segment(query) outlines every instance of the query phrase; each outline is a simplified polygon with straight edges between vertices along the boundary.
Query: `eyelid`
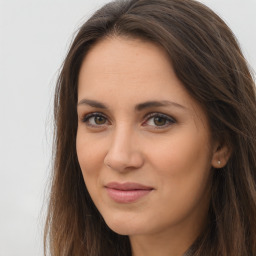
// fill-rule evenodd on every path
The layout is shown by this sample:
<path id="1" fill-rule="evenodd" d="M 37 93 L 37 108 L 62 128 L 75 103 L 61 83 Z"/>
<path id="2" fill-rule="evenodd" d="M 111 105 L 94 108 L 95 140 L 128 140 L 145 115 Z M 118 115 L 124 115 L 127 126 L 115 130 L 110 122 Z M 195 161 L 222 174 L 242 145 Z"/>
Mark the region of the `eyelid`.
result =
<path id="1" fill-rule="evenodd" d="M 156 117 L 160 117 L 166 119 L 168 122 L 169 123 L 162 126 L 158 126 L 156 125 L 155 124 L 154 129 L 163 129 L 168 127 L 173 124 L 177 122 L 176 119 L 166 114 L 161 113 L 157 112 L 153 112 L 148 114 L 144 117 L 145 122 L 144 120 L 142 126 L 146 126 L 147 125 L 143 125 L 150 120 L 152 118 Z M 150 126 L 149 124 L 148 126 Z"/>
<path id="2" fill-rule="evenodd" d="M 88 120 L 93 117 L 99 116 L 105 118 L 107 122 L 108 125 L 109 122 L 110 124 L 109 119 L 105 114 L 104 114 L 100 112 L 90 112 L 92 113 L 88 113 L 82 116 L 81 120 L 83 123 L 87 123 L 85 124 L 92 127 L 96 127 L 99 128 L 105 126 L 106 124 L 98 125 L 92 125 L 88 123 Z"/>

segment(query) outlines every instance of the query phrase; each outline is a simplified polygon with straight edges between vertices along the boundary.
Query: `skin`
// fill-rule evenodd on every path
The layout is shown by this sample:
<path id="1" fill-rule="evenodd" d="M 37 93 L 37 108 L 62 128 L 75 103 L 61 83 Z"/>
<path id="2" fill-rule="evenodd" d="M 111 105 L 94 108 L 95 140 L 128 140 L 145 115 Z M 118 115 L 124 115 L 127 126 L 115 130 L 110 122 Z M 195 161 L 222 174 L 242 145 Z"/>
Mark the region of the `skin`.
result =
<path id="1" fill-rule="evenodd" d="M 152 43 L 138 40 L 118 37 L 111 37 L 98 42 L 87 54 L 82 64 L 79 76 L 78 87 L 78 107 L 77 154 L 87 188 L 95 204 L 109 227 L 117 233 L 129 236 L 134 256 L 167 255 L 180 256 L 186 251 L 203 229 L 207 221 L 207 213 L 209 206 L 212 167 L 216 167 L 221 157 L 218 142 L 212 139 L 206 114 L 202 108 L 188 93 L 176 76 L 166 53 L 158 46 Z M 153 188 L 150 193 L 134 202 L 128 203 L 116 203 L 108 194 L 105 187 L 110 182 L 136 182 Z M 165 102 L 164 106 L 142 106 L 138 109 L 137 105 L 150 101 Z M 168 121 L 165 117 L 149 116 L 149 113 L 162 114 L 172 119 Z M 93 112 L 94 116 L 88 117 Z"/>

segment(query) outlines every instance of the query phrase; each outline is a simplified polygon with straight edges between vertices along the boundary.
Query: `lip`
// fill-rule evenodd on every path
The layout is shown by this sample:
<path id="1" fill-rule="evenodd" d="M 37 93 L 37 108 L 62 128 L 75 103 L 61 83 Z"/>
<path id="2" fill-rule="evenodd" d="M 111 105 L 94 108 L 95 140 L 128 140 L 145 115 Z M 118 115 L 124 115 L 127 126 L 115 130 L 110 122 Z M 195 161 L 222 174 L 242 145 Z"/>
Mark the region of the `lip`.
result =
<path id="1" fill-rule="evenodd" d="M 149 194 L 153 189 L 152 187 L 147 186 L 137 183 L 128 182 L 124 183 L 113 182 L 109 183 L 105 186 L 105 187 L 110 198 L 116 202 L 119 203 L 130 203 L 138 201 L 140 199 L 145 196 Z"/>

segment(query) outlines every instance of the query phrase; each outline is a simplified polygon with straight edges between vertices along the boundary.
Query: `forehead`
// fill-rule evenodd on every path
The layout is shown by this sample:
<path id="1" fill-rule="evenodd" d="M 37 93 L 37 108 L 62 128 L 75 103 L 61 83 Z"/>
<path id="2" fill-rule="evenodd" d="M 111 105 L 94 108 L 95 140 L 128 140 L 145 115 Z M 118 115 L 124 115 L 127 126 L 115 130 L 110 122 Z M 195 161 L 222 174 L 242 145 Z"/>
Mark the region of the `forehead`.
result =
<path id="1" fill-rule="evenodd" d="M 155 44 L 137 39 L 130 39 L 119 37 L 107 38 L 102 40 L 92 47 L 86 56 L 81 67 L 81 71 L 94 76 L 95 74 L 103 76 L 111 76 L 117 78 L 121 78 L 129 76 L 130 79 L 134 79 L 142 77 L 143 74 L 151 75 L 159 74 L 161 70 L 169 72 L 170 66 L 170 62 L 167 55 L 164 50 Z M 166 70 L 162 70 L 164 66 Z"/>
<path id="2" fill-rule="evenodd" d="M 170 60 L 164 49 L 154 43 L 142 41 L 138 39 L 130 39 L 119 37 L 115 37 L 102 40 L 92 47 L 84 59 L 81 66 L 78 83 L 78 101 L 84 98 L 88 98 L 94 100 L 107 101 L 121 105 L 138 104 L 142 102 L 154 100 L 169 101 L 176 101 L 180 104 L 190 108 L 196 104 L 195 100 L 189 95 L 181 82 L 177 77 L 174 71 Z"/>
<path id="3" fill-rule="evenodd" d="M 145 89 L 150 90 L 155 90 L 160 92 L 160 84 L 170 84 L 178 81 L 173 71 L 169 58 L 163 49 L 153 43 L 141 41 L 137 39 L 111 38 L 107 38 L 97 43 L 87 54 L 82 63 L 79 75 L 79 92 L 83 91 L 88 93 L 92 90 L 94 93 L 99 92 L 99 89 L 110 92 L 113 89 L 123 91 L 141 90 L 145 93 Z"/>

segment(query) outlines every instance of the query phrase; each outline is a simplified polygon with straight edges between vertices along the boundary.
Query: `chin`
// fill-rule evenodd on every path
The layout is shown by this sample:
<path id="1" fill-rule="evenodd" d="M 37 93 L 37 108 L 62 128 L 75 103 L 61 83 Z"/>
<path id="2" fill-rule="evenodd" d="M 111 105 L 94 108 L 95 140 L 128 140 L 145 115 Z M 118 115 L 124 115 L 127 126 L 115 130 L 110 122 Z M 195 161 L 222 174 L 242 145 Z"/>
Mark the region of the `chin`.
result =
<path id="1" fill-rule="evenodd" d="M 134 231 L 134 228 L 130 225 L 125 224 L 124 221 L 123 222 L 119 223 L 121 222 L 114 222 L 114 223 L 112 222 L 108 223 L 106 222 L 107 225 L 111 230 L 120 235 L 133 235 L 137 233 L 135 229 Z M 136 227 L 136 228 L 138 232 L 138 227 Z"/>
<path id="2" fill-rule="evenodd" d="M 112 219 L 104 218 L 105 221 L 107 225 L 111 230 L 120 235 L 126 235 L 131 236 L 129 235 L 134 235 L 142 233 L 141 231 L 144 230 L 145 232 L 145 226 L 143 225 L 143 221 L 134 221 L 134 218 L 132 218 L 129 222 L 129 219 L 125 218 L 119 218 L 121 219 L 115 218 L 110 218 Z"/>

